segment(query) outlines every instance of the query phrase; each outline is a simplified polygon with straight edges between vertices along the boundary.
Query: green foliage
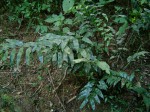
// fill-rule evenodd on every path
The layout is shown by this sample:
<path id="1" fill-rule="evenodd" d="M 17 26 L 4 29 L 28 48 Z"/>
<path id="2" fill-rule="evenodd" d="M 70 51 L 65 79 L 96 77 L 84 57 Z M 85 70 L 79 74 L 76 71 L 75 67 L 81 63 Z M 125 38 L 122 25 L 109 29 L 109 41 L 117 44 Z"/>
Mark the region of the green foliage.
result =
<path id="1" fill-rule="evenodd" d="M 7 111 L 14 112 L 20 112 L 19 108 L 16 106 L 15 101 L 12 96 L 11 96 L 7 94 L 1 94 L 0 97 L 0 102 L 1 100 L 0 105 L 0 111 L 3 112 Z"/>
<path id="2" fill-rule="evenodd" d="M 110 74 L 110 68 L 108 64 L 105 62 L 103 61 L 99 62 L 101 61 L 97 61 L 96 63 L 98 67 L 100 67 L 103 71 L 104 69 L 106 73 L 109 74 Z"/>
<path id="3" fill-rule="evenodd" d="M 146 105 L 147 112 L 149 111 L 150 103 L 150 94 L 145 88 L 141 87 L 135 87 L 132 89 L 138 93 L 138 94 L 142 96 L 144 104 Z"/>
<path id="4" fill-rule="evenodd" d="M 58 15 L 53 14 L 53 15 L 48 17 L 45 21 L 45 22 L 55 25 L 50 29 L 56 31 L 61 31 L 63 26 L 64 24 L 65 26 L 64 22 L 65 18 L 62 14 L 62 13 Z"/>
<path id="5" fill-rule="evenodd" d="M 150 5 L 149 0 L 132 0 L 133 10 L 131 10 L 130 15 L 130 21 L 131 21 L 133 25 L 132 26 L 133 30 L 139 33 L 140 33 L 139 30 L 140 32 L 140 28 L 144 30 L 149 29 L 150 27 L 150 21 L 149 23 L 150 15 L 150 11 L 149 9 Z"/>
<path id="6" fill-rule="evenodd" d="M 124 33 L 125 33 L 126 29 L 127 31 L 128 26 L 128 22 L 126 18 L 128 18 L 124 15 L 118 15 L 115 19 L 114 21 L 117 23 L 119 23 L 123 24 L 119 29 L 116 35 L 120 35 Z"/>
<path id="7" fill-rule="evenodd" d="M 35 28 L 37 33 L 39 30 L 39 32 L 44 33 L 48 31 L 46 25 L 42 24 L 44 23 L 43 18 L 45 18 L 45 16 L 41 15 L 41 13 L 46 12 L 46 13 L 50 13 L 50 12 L 54 11 L 52 7 L 53 0 L 49 0 L 39 1 L 41 0 L 36 1 L 24 0 L 20 0 L 19 2 L 13 1 L 15 0 L 10 1 L 8 0 L 6 5 L 8 6 L 10 12 L 9 19 L 11 21 L 17 21 L 19 24 L 19 28 L 20 28 L 22 24 L 26 21 L 28 21 L 27 28 L 28 30 L 31 26 L 31 28 Z M 36 26 L 37 28 L 34 27 Z"/>
<path id="8" fill-rule="evenodd" d="M 92 64 L 97 67 L 98 67 L 103 70 L 105 70 L 108 74 L 110 73 L 110 69 L 109 65 L 105 62 L 101 61 L 99 61 L 95 58 L 91 58 L 94 57 L 90 50 L 91 46 L 85 44 L 78 44 L 83 40 L 79 39 L 79 40 L 71 36 L 62 36 L 49 33 L 44 36 L 40 38 L 35 42 L 30 42 L 24 43 L 18 40 L 16 44 L 16 40 L 12 40 L 8 39 L 6 43 L 1 44 L 1 48 L 2 52 L 4 51 L 5 55 L 3 56 L 2 61 L 4 62 L 8 57 L 9 52 L 8 51 L 9 49 L 13 49 L 10 54 L 11 56 L 10 61 L 13 62 L 15 58 L 15 56 L 16 50 L 19 44 L 18 54 L 17 52 L 16 57 L 16 66 L 18 67 L 21 60 L 22 55 L 25 54 L 25 60 L 26 64 L 29 65 L 30 61 L 31 54 L 36 53 L 39 59 L 39 61 L 43 60 L 42 58 L 44 58 L 44 62 L 46 61 L 51 62 L 57 62 L 58 65 L 62 67 L 63 63 L 67 63 L 67 64 L 72 66 L 75 64 L 83 63 L 88 63 Z M 11 43 L 11 47 L 10 45 Z M 25 49 L 25 53 L 24 52 Z M 5 51 L 7 51 L 6 53 Z"/>
<path id="9" fill-rule="evenodd" d="M 146 49 L 145 45 L 149 42 L 149 33 L 148 31 L 150 23 L 149 21 L 150 17 L 149 2 L 148 0 L 133 0 L 123 1 L 126 3 L 124 5 L 128 4 L 130 6 L 122 6 L 122 3 L 116 0 L 101 0 L 97 1 L 87 0 L 82 0 L 77 2 L 74 0 L 63 0 L 62 2 L 50 0 L 38 1 L 21 0 L 21 2 L 11 6 L 12 1 L 8 1 L 8 5 L 11 10 L 12 16 L 8 16 L 12 20 L 17 20 L 20 25 L 25 21 L 29 21 L 28 26 L 33 26 L 36 30 L 36 32 L 44 33 L 49 31 L 54 32 L 45 34 L 34 42 L 27 42 L 25 43 L 21 41 L 12 39 L 6 39 L 6 42 L 0 44 L 0 52 L 1 60 L 4 64 L 9 58 L 11 65 L 18 67 L 22 63 L 20 62 L 25 62 L 28 66 L 32 65 L 32 61 L 31 61 L 33 57 L 40 61 L 43 65 L 49 63 L 49 64 L 56 65 L 61 68 L 62 67 L 69 67 L 71 73 L 78 74 L 85 76 L 88 80 L 87 84 L 82 88 L 79 94 L 79 99 L 83 101 L 80 107 L 80 109 L 84 108 L 89 103 L 94 111 L 95 109 L 96 103 L 100 104 L 101 100 L 105 97 L 104 91 L 109 91 L 109 88 L 116 87 L 116 86 L 121 89 L 124 88 L 129 91 L 133 90 L 139 94 L 143 97 L 143 101 L 148 109 L 150 105 L 149 102 L 149 95 L 147 89 L 143 87 L 138 87 L 135 83 L 134 79 L 136 76 L 134 70 L 132 70 L 130 75 L 121 69 L 123 68 L 127 68 L 126 63 L 127 59 L 127 65 L 134 61 L 135 62 L 149 53 L 149 49 Z M 108 58 L 110 55 L 112 59 L 118 58 L 116 62 L 112 62 Z M 109 66 L 112 64 L 116 64 L 117 61 L 118 66 L 124 66 L 120 67 Z M 118 5 L 113 5 L 116 3 Z"/>
<path id="10" fill-rule="evenodd" d="M 89 5 L 90 3 L 84 1 L 80 4 L 72 9 L 72 11 L 75 15 L 75 26 L 79 25 L 79 28 L 77 32 L 78 35 L 76 36 L 81 36 L 83 41 L 86 43 L 90 44 L 96 47 L 95 51 L 96 49 L 95 55 L 99 56 L 98 55 L 98 53 L 107 52 L 108 52 L 108 47 L 110 44 L 111 39 L 112 41 L 114 34 L 115 36 L 115 30 L 110 25 L 109 20 L 109 16 L 104 12 L 103 11 L 103 7 L 102 5 L 98 3 L 94 5 Z M 93 50 L 94 52 L 94 49 Z"/>
<path id="11" fill-rule="evenodd" d="M 103 81 L 101 81 L 95 82 L 95 80 L 93 81 L 89 81 L 82 89 L 79 95 L 79 98 L 77 99 L 83 99 L 83 101 L 80 107 L 81 110 L 88 102 L 89 102 L 93 110 L 95 110 L 95 103 L 101 104 L 100 103 L 100 98 L 103 99 L 104 99 L 104 94 L 103 96 L 102 90 L 107 90 L 108 87 L 107 86 L 105 82 Z"/>
<path id="12" fill-rule="evenodd" d="M 66 13 L 72 8 L 74 4 L 74 0 L 63 0 L 63 5 L 62 3 L 63 11 Z"/>
<path id="13" fill-rule="evenodd" d="M 80 108 L 82 108 L 89 102 L 93 110 L 95 109 L 95 102 L 100 103 L 100 98 L 103 98 L 102 90 L 107 90 L 107 84 L 110 86 L 116 86 L 120 81 L 121 83 L 121 87 L 125 86 L 129 89 L 131 89 L 133 85 L 132 83 L 133 77 L 134 79 L 134 74 L 130 75 L 131 76 L 128 75 L 124 72 L 120 72 L 110 71 L 110 67 L 109 66 L 106 62 L 97 60 L 93 54 L 89 52 L 89 49 L 93 46 L 86 46 L 86 43 L 81 43 L 83 39 L 77 39 L 71 36 L 62 36 L 49 33 L 49 34 L 46 35 L 40 38 L 35 42 L 30 42 L 24 43 L 18 40 L 16 44 L 16 40 L 7 40 L 7 43 L 5 43 L 1 44 L 1 48 L 5 53 L 5 54 L 2 59 L 5 58 L 5 60 L 7 59 L 9 52 L 8 52 L 11 48 L 12 50 L 10 54 L 11 56 L 10 60 L 13 62 L 15 58 L 15 53 L 17 52 L 13 49 L 17 49 L 19 45 L 18 53 L 16 55 L 16 65 L 18 68 L 20 61 L 21 61 L 24 50 L 25 50 L 25 61 L 27 65 L 30 65 L 30 60 L 31 54 L 36 54 L 38 58 L 41 63 L 55 63 L 60 67 L 64 66 L 65 65 L 69 66 L 73 69 L 75 69 L 74 67 L 82 68 L 82 64 L 84 65 L 83 74 L 86 73 L 89 79 L 93 79 L 94 78 L 93 73 L 99 72 L 98 69 L 104 70 L 107 74 L 108 75 L 104 75 L 103 80 L 98 81 L 94 80 L 88 82 L 86 86 L 82 89 L 80 94 L 79 95 L 79 99 L 84 99 L 82 104 Z M 106 79 L 106 82 L 102 81 Z M 7 52 L 7 56 L 6 58 L 6 54 Z M 87 65 L 89 66 L 84 66 Z M 93 70 L 94 67 L 94 72 Z"/>
<path id="14" fill-rule="evenodd" d="M 136 53 L 131 56 L 130 55 L 127 59 L 128 64 L 129 63 L 133 61 L 137 61 L 135 60 L 138 59 L 145 56 L 145 55 L 149 53 L 150 52 L 142 51 L 137 53 Z"/>
<path id="15" fill-rule="evenodd" d="M 123 72 L 121 72 L 111 71 L 111 74 L 107 76 L 104 77 L 105 80 L 106 78 L 106 82 L 111 86 L 115 86 L 119 83 L 122 85 L 119 85 L 123 88 L 125 85 L 126 87 L 126 88 L 130 89 L 133 85 L 132 86 L 132 82 L 134 78 L 134 74 L 128 75 L 127 73 Z"/>

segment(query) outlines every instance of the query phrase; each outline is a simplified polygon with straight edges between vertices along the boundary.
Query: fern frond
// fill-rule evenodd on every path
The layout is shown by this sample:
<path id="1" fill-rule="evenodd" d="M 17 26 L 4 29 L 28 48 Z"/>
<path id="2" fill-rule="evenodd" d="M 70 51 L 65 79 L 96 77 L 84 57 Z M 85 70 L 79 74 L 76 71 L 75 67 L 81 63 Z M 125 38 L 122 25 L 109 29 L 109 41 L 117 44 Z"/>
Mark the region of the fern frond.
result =
<path id="1" fill-rule="evenodd" d="M 83 100 L 82 105 L 81 103 L 80 109 L 81 109 L 87 105 L 85 104 L 90 104 L 93 110 L 95 110 L 95 107 L 96 103 L 100 104 L 101 99 L 104 99 L 104 94 L 103 96 L 102 90 L 107 90 L 108 87 L 107 87 L 106 83 L 102 80 L 98 81 L 100 82 L 89 81 L 82 89 L 79 95 L 79 98 L 77 99 Z"/>

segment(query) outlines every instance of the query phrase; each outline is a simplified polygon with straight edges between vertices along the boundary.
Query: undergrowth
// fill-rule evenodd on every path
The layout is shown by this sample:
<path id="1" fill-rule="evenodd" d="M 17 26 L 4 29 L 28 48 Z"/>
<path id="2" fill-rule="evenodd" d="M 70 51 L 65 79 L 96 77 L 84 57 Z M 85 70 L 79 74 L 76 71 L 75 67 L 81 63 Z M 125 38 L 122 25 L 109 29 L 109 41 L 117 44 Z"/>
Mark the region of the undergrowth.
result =
<path id="1" fill-rule="evenodd" d="M 27 23 L 27 29 L 33 28 L 37 32 L 41 34 L 41 37 L 34 42 L 25 42 L 13 39 L 7 39 L 2 43 L 0 45 L 1 62 L 4 63 L 9 60 L 12 68 L 17 68 L 18 70 L 22 62 L 29 66 L 33 65 L 31 60 L 36 59 L 40 61 L 42 65 L 51 64 L 56 65 L 60 68 L 68 68 L 68 73 L 82 76 L 88 79 L 84 87 L 79 92 L 78 99 L 82 101 L 80 109 L 83 109 L 86 105 L 90 105 L 93 111 L 96 107 L 96 104 L 100 104 L 102 102 L 108 102 L 114 105 L 113 102 L 115 95 L 111 96 L 111 89 L 118 87 L 119 89 L 113 90 L 120 94 L 119 91 L 123 91 L 125 90 L 141 98 L 140 102 L 145 103 L 145 110 L 148 112 L 150 104 L 149 84 L 147 85 L 143 84 L 137 75 L 138 74 L 137 70 L 146 64 L 149 64 L 149 48 L 150 36 L 149 32 L 150 24 L 150 4 L 148 0 L 129 0 L 125 1 L 111 0 L 81 0 L 76 1 L 72 0 L 54 1 L 53 0 L 35 1 L 21 0 L 21 2 L 16 2 L 12 0 L 4 3 L 9 8 L 8 12 L 10 13 L 9 18 L 12 22 L 17 21 L 19 24 L 19 28 Z M 118 101 L 124 102 L 121 98 Z"/>

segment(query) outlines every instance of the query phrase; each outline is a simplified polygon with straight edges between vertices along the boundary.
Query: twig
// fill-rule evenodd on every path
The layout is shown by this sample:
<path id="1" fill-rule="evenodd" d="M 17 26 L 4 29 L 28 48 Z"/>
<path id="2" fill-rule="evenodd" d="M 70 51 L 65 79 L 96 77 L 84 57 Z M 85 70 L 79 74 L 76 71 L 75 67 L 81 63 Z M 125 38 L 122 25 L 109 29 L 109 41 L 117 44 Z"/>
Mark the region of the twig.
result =
<path id="1" fill-rule="evenodd" d="M 61 81 L 57 87 L 53 90 L 53 92 L 58 90 L 59 88 L 62 84 L 65 78 L 66 78 L 68 67 L 65 69 L 64 75 Z"/>
<path id="2" fill-rule="evenodd" d="M 58 98 L 59 102 L 61 105 L 64 111 L 66 112 L 65 106 L 64 106 L 57 93 L 55 86 L 53 82 L 53 80 L 50 74 L 50 71 L 48 69 L 48 73 L 50 77 L 49 76 L 48 81 L 52 84 L 54 91 L 53 89 L 53 94 L 54 92 L 57 98 Z"/>
<path id="3" fill-rule="evenodd" d="M 67 104 L 74 100 L 74 98 L 75 100 L 77 96 L 74 96 L 68 100 L 67 103 Z"/>
<path id="4" fill-rule="evenodd" d="M 37 89 L 30 97 L 33 97 L 40 89 L 41 91 L 41 88 L 43 84 L 42 82 Z"/>
<path id="5" fill-rule="evenodd" d="M 9 86 L 12 82 L 12 80 L 6 85 L 1 85 L 3 89 L 4 89 Z"/>

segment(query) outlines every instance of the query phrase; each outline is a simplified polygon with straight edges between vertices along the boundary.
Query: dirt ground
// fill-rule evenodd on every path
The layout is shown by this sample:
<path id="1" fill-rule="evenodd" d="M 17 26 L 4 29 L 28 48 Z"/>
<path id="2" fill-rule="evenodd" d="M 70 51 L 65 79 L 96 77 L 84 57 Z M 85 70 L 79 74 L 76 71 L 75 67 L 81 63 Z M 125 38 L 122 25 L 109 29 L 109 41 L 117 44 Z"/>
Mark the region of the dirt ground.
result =
<path id="1" fill-rule="evenodd" d="M 92 110 L 91 109 L 87 107 L 81 111 L 79 109 L 81 102 L 77 99 L 77 95 L 81 87 L 82 83 L 82 82 L 78 80 L 76 76 L 70 75 L 70 76 L 60 69 L 53 69 L 50 71 L 46 72 L 42 70 L 38 70 L 38 71 L 33 67 L 31 71 L 31 67 L 29 68 L 23 66 L 20 72 L 14 72 L 9 70 L 11 69 L 8 68 L 0 71 L 0 95 L 2 96 L 6 95 L 12 99 L 7 101 L 9 102 L 13 102 L 7 106 L 4 110 L 4 112 L 11 112 L 11 108 L 10 108 L 13 104 L 13 108 L 17 110 L 17 112 L 92 112 Z M 101 106 L 101 108 L 107 108 L 102 106 Z M 2 103 L 1 101 L 0 104 Z M 104 112 L 106 111 L 101 111 Z"/>

